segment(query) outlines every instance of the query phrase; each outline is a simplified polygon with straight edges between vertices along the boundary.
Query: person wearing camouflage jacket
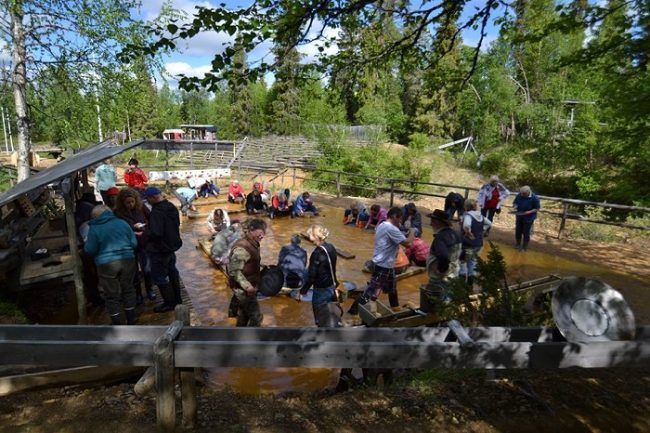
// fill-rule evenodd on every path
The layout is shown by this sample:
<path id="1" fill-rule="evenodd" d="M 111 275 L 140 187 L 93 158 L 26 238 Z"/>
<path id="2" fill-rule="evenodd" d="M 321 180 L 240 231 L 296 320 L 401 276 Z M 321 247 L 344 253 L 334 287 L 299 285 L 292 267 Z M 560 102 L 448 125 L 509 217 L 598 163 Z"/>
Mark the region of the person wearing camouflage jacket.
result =
<path id="1" fill-rule="evenodd" d="M 263 220 L 253 219 L 247 225 L 244 236 L 235 243 L 230 253 L 227 269 L 230 287 L 233 291 L 233 296 L 229 309 L 229 317 L 237 317 L 237 326 L 251 326 L 256 327 L 261 326 L 263 318 L 256 296 L 259 283 L 261 278 L 260 265 L 260 242 L 264 238 L 267 226 Z"/>

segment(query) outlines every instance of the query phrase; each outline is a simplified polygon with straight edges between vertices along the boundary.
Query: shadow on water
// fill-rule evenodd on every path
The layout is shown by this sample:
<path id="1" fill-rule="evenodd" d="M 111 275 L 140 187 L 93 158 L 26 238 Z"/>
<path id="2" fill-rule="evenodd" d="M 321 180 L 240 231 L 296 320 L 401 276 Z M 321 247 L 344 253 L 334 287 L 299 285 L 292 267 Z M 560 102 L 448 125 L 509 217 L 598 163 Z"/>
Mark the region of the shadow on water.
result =
<path id="1" fill-rule="evenodd" d="M 231 295 L 225 277 L 197 247 L 199 240 L 209 236 L 204 218 L 192 220 L 184 218 L 181 229 L 184 245 L 177 254 L 179 268 L 200 324 L 207 326 L 234 326 L 234 319 L 227 319 L 227 308 Z M 351 281 L 362 287 L 370 276 L 361 272 L 364 262 L 372 257 L 373 245 L 373 233 L 356 228 L 342 225 L 342 209 L 322 206 L 323 217 L 291 219 L 287 217 L 272 220 L 266 219 L 270 226 L 262 243 L 262 264 L 275 264 L 281 246 L 289 243 L 292 234 L 303 232 L 312 224 L 321 223 L 328 227 L 331 233 L 329 240 L 336 246 L 354 253 L 356 258 L 348 260 L 339 257 L 337 268 L 339 279 Z M 621 291 L 635 313 L 638 323 L 648 323 L 649 316 L 644 305 L 644 282 L 636 278 L 614 273 L 599 265 L 590 265 L 535 251 L 519 252 L 510 246 L 497 243 L 505 257 L 509 271 L 510 284 L 551 274 L 584 276 L 601 279 Z M 238 391 L 249 393 L 318 390 L 334 384 L 336 380 L 336 372 L 326 369 L 234 369 L 214 369 L 210 374 L 210 381 L 217 385 L 227 385 Z M 265 319 L 262 326 L 314 326 L 311 303 L 299 303 L 287 297 L 278 297 L 259 302 Z M 411 277 L 398 283 L 400 303 L 419 304 L 419 286 L 427 281 L 426 273 Z M 314 248 L 308 241 L 303 240 L 302 245 L 310 256 Z M 423 237 L 429 244 L 432 240 L 432 231 L 426 228 Z M 484 258 L 487 253 L 488 246 L 481 253 Z M 232 217 L 246 218 L 243 213 Z"/>

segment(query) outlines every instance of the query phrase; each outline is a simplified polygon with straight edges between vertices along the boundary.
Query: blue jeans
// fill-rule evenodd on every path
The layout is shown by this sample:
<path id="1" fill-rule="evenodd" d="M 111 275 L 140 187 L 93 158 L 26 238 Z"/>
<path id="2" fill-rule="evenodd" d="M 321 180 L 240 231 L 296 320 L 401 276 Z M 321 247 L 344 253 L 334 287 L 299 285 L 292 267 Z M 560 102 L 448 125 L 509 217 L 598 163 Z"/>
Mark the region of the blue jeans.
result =
<path id="1" fill-rule="evenodd" d="M 477 261 L 477 259 L 483 246 L 477 247 L 464 246 L 466 247 L 463 247 L 465 259 L 461 264 L 460 275 L 465 275 L 469 277 L 475 276 L 475 272 Z"/>
<path id="2" fill-rule="evenodd" d="M 331 286 L 327 288 L 314 288 L 313 290 L 312 305 L 314 312 L 320 307 L 325 304 L 336 301 L 335 286 Z"/>

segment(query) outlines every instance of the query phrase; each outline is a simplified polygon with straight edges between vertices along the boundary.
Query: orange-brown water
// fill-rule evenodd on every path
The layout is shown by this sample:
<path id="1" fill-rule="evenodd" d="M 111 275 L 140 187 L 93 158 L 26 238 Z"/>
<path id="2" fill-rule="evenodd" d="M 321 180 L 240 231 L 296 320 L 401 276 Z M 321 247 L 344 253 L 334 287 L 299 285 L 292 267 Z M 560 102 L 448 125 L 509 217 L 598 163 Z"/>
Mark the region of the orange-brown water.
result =
<path id="1" fill-rule="evenodd" d="M 178 266 L 201 325 L 234 326 L 234 319 L 227 319 L 227 308 L 231 295 L 224 276 L 197 247 L 199 240 L 208 236 L 205 219 L 184 219 L 181 228 L 184 244 L 178 254 Z M 303 232 L 313 223 L 322 223 L 332 232 L 329 239 L 335 246 L 356 254 L 356 258 L 349 260 L 338 257 L 338 275 L 340 279 L 352 281 L 361 286 L 367 281 L 368 275 L 361 272 L 362 264 L 372 256 L 373 244 L 373 233 L 341 224 L 343 210 L 322 205 L 322 215 L 318 217 L 292 219 L 285 217 L 272 220 L 266 219 L 270 226 L 261 245 L 263 264 L 275 264 L 281 246 L 289 243 L 292 234 Z M 519 252 L 510 246 L 499 244 L 508 265 L 510 283 L 522 281 L 550 274 L 587 276 L 602 279 L 621 291 L 635 312 L 638 323 L 648 323 L 648 314 L 643 308 L 645 296 L 644 283 L 633 276 L 625 276 L 608 271 L 605 266 L 583 264 L 552 255 L 533 251 Z M 210 377 L 215 385 L 227 385 L 239 391 L 248 393 L 317 390 L 333 384 L 336 380 L 336 372 L 331 370 L 297 369 L 273 369 L 218 369 L 211 372 Z M 259 302 L 264 316 L 263 326 L 314 326 L 311 303 L 300 303 L 288 297 L 276 297 Z M 419 304 L 419 286 L 427 280 L 426 274 L 420 274 L 398 282 L 400 302 Z M 432 240 L 432 230 L 425 229 L 423 237 L 428 243 Z M 310 255 L 314 246 L 303 240 L 302 245 Z M 245 218 L 244 214 L 231 216 Z M 487 252 L 487 247 L 482 251 L 483 257 Z M 233 204 L 225 208 L 236 208 Z"/>

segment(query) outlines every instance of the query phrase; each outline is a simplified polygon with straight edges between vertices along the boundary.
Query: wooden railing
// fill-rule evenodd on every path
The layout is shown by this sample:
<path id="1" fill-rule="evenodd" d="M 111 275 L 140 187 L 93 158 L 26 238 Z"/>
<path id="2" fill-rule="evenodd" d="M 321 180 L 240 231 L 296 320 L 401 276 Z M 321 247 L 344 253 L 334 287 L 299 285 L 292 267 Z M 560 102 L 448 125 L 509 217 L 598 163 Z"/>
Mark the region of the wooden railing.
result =
<path id="1" fill-rule="evenodd" d="M 396 194 L 445 198 L 447 193 L 418 190 L 416 186 L 434 187 L 461 192 L 465 198 L 469 197 L 471 192 L 478 192 L 479 188 L 462 185 L 457 185 L 378 176 L 369 176 L 332 170 L 299 167 L 296 169 L 309 173 L 327 173 L 335 175 L 335 180 L 317 179 L 312 177 L 294 176 L 295 179 L 315 182 L 334 186 L 337 196 L 342 196 L 344 188 L 359 189 L 370 191 L 377 195 L 381 193 L 389 193 L 389 203 L 391 207 L 394 203 Z M 602 202 L 598 202 L 567 198 L 538 195 L 540 200 L 559 204 L 563 209 L 559 212 L 542 208 L 539 213 L 560 218 L 560 224 L 558 232 L 558 239 L 562 236 L 567 220 L 572 220 L 642 230 L 650 230 L 650 226 L 641 226 L 622 222 L 597 219 L 590 218 L 578 213 L 572 213 L 570 206 L 588 206 L 606 209 L 614 209 L 630 213 L 646 214 L 650 213 L 650 208 Z M 373 181 L 372 187 L 355 184 L 346 184 L 341 181 L 343 176 L 350 178 L 360 178 Z M 508 202 L 509 204 L 516 195 L 516 191 L 513 191 Z M 398 185 L 410 185 L 412 189 L 399 188 Z M 285 167 L 293 169 L 295 174 L 296 167 Z"/>
<path id="2" fill-rule="evenodd" d="M 176 310 L 177 318 L 170 326 L 78 326 L 0 325 L 0 365 L 86 366 L 136 366 L 151 367 L 157 394 L 157 419 L 161 430 L 170 431 L 175 428 L 175 369 L 180 371 L 183 417 L 187 425 L 192 426 L 196 418 L 197 404 L 194 368 L 241 367 L 283 368 L 288 367 L 319 368 L 418 368 L 551 369 L 578 367 L 587 368 L 650 366 L 650 327 L 636 328 L 636 340 L 571 343 L 564 340 L 555 328 L 511 328 L 499 327 L 465 328 L 451 321 L 448 328 L 251 328 L 189 327 L 189 308 L 180 305 Z"/>

